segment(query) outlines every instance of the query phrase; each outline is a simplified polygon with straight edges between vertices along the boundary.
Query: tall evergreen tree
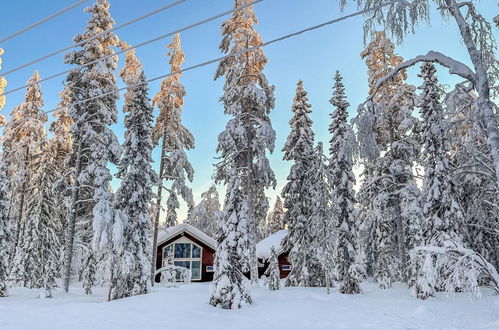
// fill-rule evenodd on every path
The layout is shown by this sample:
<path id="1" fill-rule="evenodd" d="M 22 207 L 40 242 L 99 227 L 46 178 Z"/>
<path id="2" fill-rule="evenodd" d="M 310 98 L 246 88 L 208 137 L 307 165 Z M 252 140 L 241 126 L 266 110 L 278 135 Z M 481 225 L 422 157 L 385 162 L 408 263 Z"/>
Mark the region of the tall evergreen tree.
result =
<path id="1" fill-rule="evenodd" d="M 226 309 L 238 309 L 248 304 L 252 304 L 252 300 L 246 280 L 243 274 L 243 266 L 247 257 L 249 246 L 248 228 L 247 215 L 248 211 L 244 201 L 244 195 L 241 185 L 241 180 L 238 176 L 234 167 L 229 174 L 231 179 L 228 184 L 225 205 L 217 234 L 217 247 L 214 264 L 215 269 L 214 280 L 209 304 Z"/>
<path id="2" fill-rule="evenodd" d="M 268 228 L 268 235 L 272 234 L 278 231 L 285 229 L 284 211 L 284 207 L 281 199 L 280 196 L 277 196 L 276 201 L 274 205 L 274 207 L 271 213 L 269 213 L 267 224 Z"/>
<path id="3" fill-rule="evenodd" d="M 8 292 L 7 281 L 9 261 L 11 246 L 11 238 L 12 240 L 10 225 L 10 220 L 8 216 L 9 205 L 8 207 L 9 198 L 8 200 L 9 181 L 6 170 L 6 166 L 3 153 L 0 157 L 0 297 L 4 297 L 8 296 Z M 4 77 L 0 76 L 0 94 L 3 94 L 7 82 Z M 0 111 L 5 104 L 5 96 L 0 96 Z M 5 52 L 0 47 L 0 56 Z M 0 68 L 1 70 L 2 59 L 0 58 Z M 1 121 L 4 122 L 4 118 L 3 115 Z"/>
<path id="4" fill-rule="evenodd" d="M 249 250 L 245 259 L 245 270 L 249 270 L 252 282 L 256 283 L 258 275 L 256 252 L 256 241 L 258 220 L 267 214 L 268 203 L 263 190 L 275 185 L 275 178 L 267 156 L 267 152 L 273 152 L 275 140 L 275 132 L 272 127 L 269 115 L 274 105 L 274 87 L 269 84 L 263 72 L 267 59 L 262 48 L 254 48 L 263 44 L 261 37 L 253 27 L 258 22 L 252 6 L 235 11 L 222 26 L 223 39 L 220 45 L 221 51 L 234 56 L 225 57 L 219 65 L 214 78 L 225 77 L 224 94 L 221 99 L 224 105 L 225 114 L 231 117 L 225 129 L 219 136 L 219 142 L 217 150 L 220 154 L 221 161 L 217 165 L 215 180 L 226 184 L 231 180 L 234 182 L 239 180 L 243 191 L 242 205 L 237 207 L 247 209 L 247 219 L 243 220 L 248 223 Z M 234 0 L 235 8 L 250 4 L 251 0 Z M 232 178 L 231 174 L 237 175 L 238 179 Z"/>
<path id="5" fill-rule="evenodd" d="M 152 187 L 158 181 L 151 165 L 152 161 L 151 153 L 153 148 L 152 137 L 152 108 L 149 101 L 147 80 L 143 71 L 142 65 L 136 57 L 133 49 L 126 52 L 126 64 L 121 72 L 121 76 L 128 88 L 125 97 L 124 111 L 126 115 L 125 122 L 126 131 L 122 157 L 119 163 L 117 176 L 122 179 L 121 185 L 116 193 L 115 200 L 116 215 L 113 233 L 114 255 L 115 263 L 113 267 L 113 273 L 110 296 L 111 300 L 147 293 L 149 288 L 150 269 L 151 269 L 149 256 L 150 224 L 149 207 L 152 197 Z M 125 49 L 129 46 L 122 42 L 122 48 Z"/>
<path id="6" fill-rule="evenodd" d="M 73 100 L 83 100 L 105 93 L 110 94 L 87 101 L 72 103 L 69 107 L 69 114 L 74 122 L 71 128 L 73 140 L 73 149 L 68 157 L 67 164 L 73 168 L 75 181 L 71 189 L 70 215 L 68 222 L 64 263 L 64 289 L 68 292 L 71 276 L 71 268 L 73 260 L 76 222 L 78 222 L 78 236 L 81 240 L 79 245 L 85 247 L 85 278 L 86 292 L 91 293 L 90 285 L 95 281 L 95 262 L 101 259 L 104 251 L 110 251 L 111 229 L 114 215 L 112 199 L 113 195 L 108 189 L 111 178 L 108 163 L 117 164 L 121 153 L 121 147 L 109 126 L 117 122 L 117 111 L 116 102 L 119 96 L 114 72 L 117 66 L 117 56 L 112 56 L 103 60 L 97 60 L 103 57 L 114 54 L 112 47 L 116 46 L 118 39 L 116 35 L 110 32 L 82 44 L 80 49 L 67 54 L 65 60 L 67 64 L 86 65 L 70 72 L 66 80 L 67 85 L 73 93 Z M 75 43 L 83 42 L 101 32 L 111 29 L 115 23 L 109 12 L 110 3 L 106 0 L 96 0 L 93 6 L 84 10 L 92 15 L 84 33 L 78 35 L 73 39 Z"/>
<path id="7" fill-rule="evenodd" d="M 207 234 L 213 237 L 215 237 L 219 224 L 219 220 L 221 216 L 220 207 L 219 196 L 215 185 L 212 185 L 207 191 L 203 192 L 201 196 L 202 200 L 195 206 L 189 214 L 189 216 L 186 221 L 193 226 L 200 229 Z"/>
<path id="8" fill-rule="evenodd" d="M 420 76 L 424 81 L 421 87 L 422 92 L 418 100 L 418 105 L 421 109 L 421 114 L 423 119 L 422 134 L 425 173 L 423 185 L 422 201 L 423 209 L 423 218 L 421 229 L 423 241 L 418 244 L 430 246 L 443 247 L 451 245 L 462 246 L 462 227 L 464 223 L 464 216 L 459 202 L 456 186 L 452 179 L 452 170 L 448 153 L 450 148 L 443 121 L 443 108 L 441 102 L 442 91 L 437 81 L 435 66 L 430 63 L 423 63 Z M 436 279 L 449 269 L 441 269 L 447 265 L 438 265 L 434 257 L 415 255 L 420 260 L 413 260 L 417 265 L 418 279 L 415 283 L 414 290 L 418 297 L 424 299 L 431 295 L 436 288 Z"/>
<path id="9" fill-rule="evenodd" d="M 11 224 L 8 215 L 8 186 L 9 182 L 6 171 L 6 166 L 2 154 L 0 157 L 0 298 L 8 296 L 8 284 L 7 284 L 9 268 L 9 261 L 11 249 L 11 239 L 12 241 Z"/>
<path id="10" fill-rule="evenodd" d="M 329 100 L 335 109 L 331 115 L 332 121 L 329 127 L 329 131 L 332 135 L 330 142 L 330 157 L 329 166 L 332 190 L 332 213 L 337 239 L 334 256 L 335 278 L 340 283 L 339 292 L 348 294 L 360 293 L 360 281 L 362 276 L 358 262 L 358 226 L 355 207 L 356 202 L 354 189 L 355 177 L 352 171 L 354 145 L 352 129 L 347 122 L 349 104 L 346 99 L 345 90 L 340 73 L 336 71 L 333 99 Z"/>
<path id="11" fill-rule="evenodd" d="M 152 254 L 152 274 L 154 274 L 156 263 L 156 246 L 159 222 L 162 208 L 163 190 L 163 180 L 171 182 L 167 201 L 166 220 L 165 227 L 177 226 L 177 210 L 180 206 L 178 196 L 179 195 L 185 200 L 190 210 L 194 205 L 192 191 L 186 184 L 186 179 L 192 183 L 194 172 L 192 166 L 188 160 L 185 151 L 194 148 L 195 141 L 190 131 L 182 124 L 181 117 L 186 91 L 180 80 L 182 74 L 181 67 L 185 59 L 181 46 L 180 34 L 177 34 L 168 46 L 170 59 L 171 74 L 163 80 L 160 91 L 153 99 L 153 106 L 158 106 L 159 114 L 153 130 L 153 141 L 156 145 L 162 140 L 159 178 L 160 182 L 158 186 L 156 205 Z M 154 277 L 151 282 L 154 283 Z"/>
<path id="12" fill-rule="evenodd" d="M 32 180 L 39 174 L 43 147 L 46 143 L 46 136 L 45 123 L 47 119 L 45 114 L 41 109 L 43 102 L 39 81 L 40 77 L 37 70 L 28 81 L 28 87 L 25 96 L 25 101 L 15 108 L 11 114 L 11 119 L 4 130 L 4 151 L 8 168 L 8 174 L 11 180 L 10 185 L 11 200 L 17 206 L 11 205 L 11 213 L 16 219 L 16 232 L 15 247 L 10 276 L 14 283 L 25 286 L 33 287 L 38 278 L 34 271 L 34 266 L 32 261 L 33 241 L 32 233 L 36 230 L 38 224 L 36 220 L 28 214 L 31 201 L 28 196 L 33 197 Z"/>
<path id="13" fill-rule="evenodd" d="M 285 217 L 289 232 L 284 241 L 285 248 L 289 253 L 289 260 L 292 265 L 292 269 L 286 281 L 286 286 L 311 286 L 310 272 L 314 265 L 311 266 L 313 250 L 313 232 L 312 223 L 313 205 L 312 184 L 309 171 L 314 159 L 314 134 L 312 130 L 312 121 L 309 117 L 311 106 L 308 102 L 307 93 L 304 89 L 303 82 L 299 81 L 297 85 L 296 93 L 292 107 L 293 116 L 290 122 L 291 130 L 284 147 L 284 160 L 293 161 L 287 183 L 283 189 L 282 194 L 286 210 Z"/>
<path id="14" fill-rule="evenodd" d="M 356 119 L 360 152 L 364 167 L 363 181 L 358 198 L 361 202 L 360 217 L 363 223 L 363 238 L 366 243 L 368 270 L 376 279 L 382 288 L 390 287 L 393 280 L 407 280 L 407 264 L 410 236 L 407 230 L 419 213 L 414 209 L 419 193 L 413 173 L 414 162 L 418 152 L 417 133 L 417 119 L 412 115 L 415 96 L 414 87 L 406 83 L 406 74 L 403 70 L 390 81 L 376 89 L 376 80 L 382 77 L 403 61 L 402 57 L 395 55 L 394 45 L 386 36 L 384 32 L 376 32 L 374 39 L 361 54 L 366 61 L 369 71 L 370 101 L 367 109 L 361 109 Z M 412 212 L 406 213 L 406 209 Z"/>

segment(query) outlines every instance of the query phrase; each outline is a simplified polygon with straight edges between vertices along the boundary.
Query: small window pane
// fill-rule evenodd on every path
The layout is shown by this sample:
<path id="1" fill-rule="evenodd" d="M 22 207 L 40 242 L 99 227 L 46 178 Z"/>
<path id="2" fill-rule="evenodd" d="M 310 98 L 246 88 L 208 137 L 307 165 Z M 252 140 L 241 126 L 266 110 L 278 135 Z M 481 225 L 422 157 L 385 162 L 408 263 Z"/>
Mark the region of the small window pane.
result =
<path id="1" fill-rule="evenodd" d="M 201 268 L 200 261 L 192 261 L 192 269 L 191 267 L 192 275 L 192 279 L 200 279 L 201 277 Z"/>
<path id="2" fill-rule="evenodd" d="M 190 269 L 190 262 L 188 261 L 174 261 L 174 265 L 176 266 L 183 267 L 189 269 Z"/>
<path id="3" fill-rule="evenodd" d="M 192 245 L 192 258 L 200 258 L 201 256 L 201 251 L 200 247 L 196 246 L 197 245 Z"/>
<path id="4" fill-rule="evenodd" d="M 191 250 L 191 244 L 189 243 L 176 243 L 175 246 L 175 258 L 190 258 Z"/>

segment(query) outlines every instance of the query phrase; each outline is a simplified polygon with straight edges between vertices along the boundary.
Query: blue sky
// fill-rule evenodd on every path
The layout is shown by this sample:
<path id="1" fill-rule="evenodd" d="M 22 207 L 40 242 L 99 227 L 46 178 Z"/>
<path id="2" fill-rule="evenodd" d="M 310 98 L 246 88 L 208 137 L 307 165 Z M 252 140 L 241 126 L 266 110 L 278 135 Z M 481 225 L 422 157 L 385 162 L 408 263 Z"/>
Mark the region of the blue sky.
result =
<path id="1" fill-rule="evenodd" d="M 357 105 L 365 99 L 367 92 L 366 66 L 359 55 L 363 48 L 362 17 L 356 17 L 267 47 L 265 51 L 269 61 L 265 70 L 268 80 L 276 86 L 276 106 L 271 116 L 277 134 L 276 150 L 270 159 L 278 181 L 277 189 L 268 191 L 272 203 L 284 185 L 290 164 L 282 160 L 281 150 L 289 130 L 290 110 L 297 80 L 302 78 L 313 108 L 312 116 L 317 141 L 329 141 L 328 131 L 332 80 L 336 69 L 342 72 L 349 102 L 351 115 L 355 115 Z M 182 79 L 187 91 L 183 115 L 184 125 L 190 129 L 196 138 L 196 149 L 187 153 L 195 169 L 195 178 L 192 185 L 195 199 L 199 200 L 201 193 L 210 186 L 218 134 L 222 131 L 227 120 L 218 99 L 222 92 L 223 80 L 213 81 L 216 64 L 186 72 Z M 83 5 L 1 45 L 5 52 L 2 69 L 6 71 L 71 44 L 74 35 L 84 31 L 89 15 L 82 12 Z M 268 40 L 341 16 L 335 0 L 266 0 L 254 7 L 259 20 L 256 29 Z M 231 9 L 234 2 L 230 0 L 190 0 L 180 5 L 117 31 L 119 38 L 134 45 Z M 469 64 L 469 60 L 453 21 L 445 21 L 435 14 L 430 25 L 423 24 L 396 49 L 406 60 L 434 49 Z M 75 2 L 75 0 L 19 0 L 3 2 L 0 14 L 1 30 L 0 39 Z M 186 58 L 184 68 L 219 56 L 220 25 L 224 18 L 212 22 L 185 32 L 181 36 Z M 137 55 L 143 63 L 147 78 L 153 78 L 169 72 L 166 45 L 170 42 L 171 37 L 137 49 Z M 174 0 L 111 0 L 111 12 L 118 25 L 166 5 Z M 63 55 L 59 55 L 7 76 L 8 89 L 22 86 L 36 68 L 43 77 L 69 69 L 63 62 Z M 56 107 L 64 76 L 42 83 L 46 111 Z M 482 0 L 476 7 L 489 20 L 498 13 L 497 0 Z M 3 113 L 7 114 L 23 100 L 23 90 L 9 95 Z M 112 127 L 119 139 L 123 140 L 123 117 L 120 113 L 119 123 Z M 440 82 L 451 85 L 458 81 L 441 69 Z M 410 70 L 408 81 L 418 86 L 417 70 Z M 151 97 L 158 91 L 160 84 L 159 80 L 150 85 Z M 350 5 L 345 9 L 345 13 L 355 12 L 357 7 Z M 180 213 L 181 219 L 186 213 L 184 204 Z M 157 149 L 153 156 L 157 160 L 159 155 Z M 498 30 L 494 29 L 496 39 Z M 124 86 L 120 78 L 119 85 Z"/>

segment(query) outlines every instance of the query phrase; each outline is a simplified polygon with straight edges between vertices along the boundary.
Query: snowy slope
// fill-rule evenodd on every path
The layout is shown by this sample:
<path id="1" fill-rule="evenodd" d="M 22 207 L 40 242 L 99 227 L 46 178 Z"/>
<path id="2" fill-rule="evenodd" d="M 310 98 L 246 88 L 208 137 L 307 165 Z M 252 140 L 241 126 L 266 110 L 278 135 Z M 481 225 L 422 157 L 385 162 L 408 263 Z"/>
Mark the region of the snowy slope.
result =
<path id="1" fill-rule="evenodd" d="M 375 284 L 365 284 L 363 295 L 342 295 L 334 291 L 329 297 L 322 288 L 288 288 L 278 291 L 271 292 L 264 288 L 253 289 L 254 305 L 240 310 L 222 310 L 208 305 L 210 284 L 189 284 L 178 288 L 155 288 L 152 294 L 105 303 L 106 289 L 96 289 L 97 295 L 84 297 L 82 289 L 72 288 L 71 293 L 66 295 L 58 290 L 53 300 L 43 300 L 36 298 L 37 292 L 21 288 L 13 289 L 9 298 L 0 300 L 0 330 L 35 330 L 100 330 L 201 329 L 256 329 L 260 330 L 271 329 L 301 330 L 314 329 L 426 329 L 499 329 L 499 297 L 487 294 L 482 299 L 470 301 L 463 294 L 448 298 L 441 296 L 424 301 L 411 297 L 405 287 L 400 286 L 387 290 L 379 290 Z"/>

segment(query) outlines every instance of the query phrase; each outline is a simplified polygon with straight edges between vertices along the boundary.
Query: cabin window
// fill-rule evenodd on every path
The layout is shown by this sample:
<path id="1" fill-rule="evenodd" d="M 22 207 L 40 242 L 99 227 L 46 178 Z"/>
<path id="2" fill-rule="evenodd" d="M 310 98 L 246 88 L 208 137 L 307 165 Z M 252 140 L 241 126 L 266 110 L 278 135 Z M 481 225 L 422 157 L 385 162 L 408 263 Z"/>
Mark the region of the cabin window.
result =
<path id="1" fill-rule="evenodd" d="M 282 270 L 285 271 L 291 271 L 291 265 L 282 265 Z"/>
<path id="2" fill-rule="evenodd" d="M 206 266 L 206 272 L 214 272 L 214 267 L 212 266 Z"/>
<path id="3" fill-rule="evenodd" d="M 185 238 L 182 238 L 177 241 L 163 248 L 163 266 L 166 266 L 168 263 L 168 257 L 173 250 L 173 265 L 183 267 L 191 270 L 191 280 L 201 280 L 202 248 Z"/>

